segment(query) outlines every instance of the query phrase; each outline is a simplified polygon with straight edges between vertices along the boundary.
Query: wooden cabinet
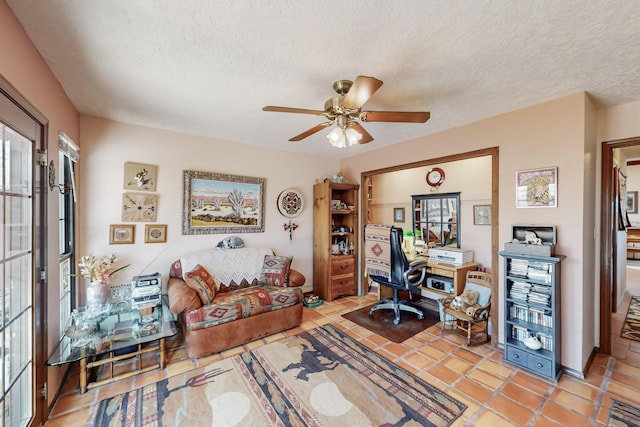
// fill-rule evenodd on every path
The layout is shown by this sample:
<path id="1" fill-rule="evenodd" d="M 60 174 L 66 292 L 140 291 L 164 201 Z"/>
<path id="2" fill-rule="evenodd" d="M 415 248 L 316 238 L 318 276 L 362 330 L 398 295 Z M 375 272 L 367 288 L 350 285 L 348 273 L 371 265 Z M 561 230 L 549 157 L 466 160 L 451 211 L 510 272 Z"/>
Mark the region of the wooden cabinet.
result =
<path id="1" fill-rule="evenodd" d="M 313 256 L 314 262 L 313 283 L 314 293 L 325 300 L 330 301 L 342 295 L 357 295 L 357 288 L 358 230 L 358 195 L 359 185 L 325 182 L 314 185 L 314 230 L 313 235 L 314 251 Z"/>
<path id="2" fill-rule="evenodd" d="M 447 278 L 453 280 L 453 295 L 457 296 L 462 292 L 466 283 L 466 277 L 468 272 L 477 270 L 481 265 L 479 262 L 473 262 L 460 265 L 456 265 L 447 263 L 427 261 L 427 279 L 434 276 Z M 442 296 L 451 296 L 452 293 L 428 287 L 426 283 L 421 286 L 422 295 L 427 297 L 429 292 L 441 295 Z"/>
<path id="3" fill-rule="evenodd" d="M 505 285 L 504 300 L 505 315 L 504 330 L 504 359 L 513 364 L 556 382 L 561 374 L 561 343 L 560 304 L 561 300 L 560 285 L 560 264 L 564 256 L 549 257 L 515 254 L 507 252 L 498 252 L 504 259 L 504 281 Z M 524 341 L 531 337 L 536 337 L 542 348 L 536 349 L 526 345 Z"/>
<path id="4" fill-rule="evenodd" d="M 477 262 L 473 262 L 460 265 L 430 261 L 428 257 L 424 257 L 427 261 L 425 282 L 420 287 L 420 292 L 421 296 L 437 300 L 447 296 L 458 295 L 462 292 L 466 283 L 467 272 L 476 270 L 482 265 Z M 428 286 L 429 278 L 437 279 L 446 278 L 452 282 L 452 291 L 438 289 Z M 379 298 L 391 298 L 393 294 L 391 288 L 383 287 L 378 287 L 378 294 Z"/>
<path id="5" fill-rule="evenodd" d="M 640 259 L 640 228 L 632 227 L 627 227 L 627 259 Z"/>

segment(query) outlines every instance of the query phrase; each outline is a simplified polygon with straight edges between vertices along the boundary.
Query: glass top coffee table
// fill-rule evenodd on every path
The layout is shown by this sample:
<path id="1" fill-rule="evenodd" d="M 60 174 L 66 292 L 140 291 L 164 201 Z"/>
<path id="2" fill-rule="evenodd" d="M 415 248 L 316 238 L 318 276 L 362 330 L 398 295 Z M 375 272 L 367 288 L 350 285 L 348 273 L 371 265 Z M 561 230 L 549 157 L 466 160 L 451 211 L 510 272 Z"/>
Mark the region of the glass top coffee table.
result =
<path id="1" fill-rule="evenodd" d="M 162 295 L 161 303 L 153 308 L 153 313 L 144 315 L 138 309 L 132 308 L 130 301 L 107 304 L 99 310 L 90 310 L 91 313 L 85 313 L 83 317 L 89 317 L 90 321 L 84 321 L 85 328 L 74 329 L 63 337 L 58 347 L 47 361 L 47 365 L 53 366 L 80 361 L 80 392 L 85 393 L 88 389 L 155 369 L 165 368 L 165 339 L 177 334 L 176 318 L 169 309 L 167 295 Z M 114 376 L 114 363 L 137 356 L 136 369 Z M 111 375 L 107 378 L 88 383 L 90 369 L 103 365 L 109 365 Z M 150 366 L 142 366 L 142 355 L 148 353 L 157 353 L 157 363 Z"/>

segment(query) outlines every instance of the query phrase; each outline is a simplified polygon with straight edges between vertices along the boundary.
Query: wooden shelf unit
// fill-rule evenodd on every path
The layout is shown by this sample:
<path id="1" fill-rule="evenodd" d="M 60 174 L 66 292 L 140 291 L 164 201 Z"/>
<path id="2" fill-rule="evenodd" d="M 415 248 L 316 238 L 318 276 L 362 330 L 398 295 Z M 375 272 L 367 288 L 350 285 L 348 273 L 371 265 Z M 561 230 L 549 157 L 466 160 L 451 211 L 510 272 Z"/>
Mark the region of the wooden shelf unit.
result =
<path id="1" fill-rule="evenodd" d="M 314 262 L 313 283 L 314 293 L 328 302 L 340 296 L 347 295 L 357 295 L 357 264 L 359 249 L 358 226 L 358 195 L 359 185 L 328 182 L 324 182 L 314 185 L 314 207 L 313 258 Z M 344 240 L 348 253 L 332 254 L 332 245 Z M 341 205 L 338 209 L 332 205 L 332 201 L 339 201 Z M 341 227 L 348 229 L 345 232 Z"/>
<path id="2" fill-rule="evenodd" d="M 640 257 L 636 258 L 636 254 L 640 254 L 640 228 L 632 227 L 627 227 L 627 259 L 640 259 Z"/>

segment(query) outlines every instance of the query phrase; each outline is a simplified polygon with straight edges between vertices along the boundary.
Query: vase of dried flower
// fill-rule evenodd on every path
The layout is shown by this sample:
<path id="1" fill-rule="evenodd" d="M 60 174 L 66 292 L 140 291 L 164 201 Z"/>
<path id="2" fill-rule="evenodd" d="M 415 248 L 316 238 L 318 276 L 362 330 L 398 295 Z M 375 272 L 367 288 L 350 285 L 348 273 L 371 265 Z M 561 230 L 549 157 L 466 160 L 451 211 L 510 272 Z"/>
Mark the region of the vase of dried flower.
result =
<path id="1" fill-rule="evenodd" d="M 87 304 L 88 306 L 105 304 L 107 299 L 108 291 L 108 287 L 107 283 L 99 281 L 93 281 L 87 288 Z"/>

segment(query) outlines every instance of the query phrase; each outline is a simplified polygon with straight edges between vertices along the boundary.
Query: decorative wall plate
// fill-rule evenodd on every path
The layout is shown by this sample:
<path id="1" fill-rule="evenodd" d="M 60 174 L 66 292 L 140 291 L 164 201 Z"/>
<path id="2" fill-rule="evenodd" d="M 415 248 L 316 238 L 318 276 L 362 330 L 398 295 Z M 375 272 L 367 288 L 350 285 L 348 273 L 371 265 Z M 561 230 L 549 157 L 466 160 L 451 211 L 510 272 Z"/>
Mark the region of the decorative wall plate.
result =
<path id="1" fill-rule="evenodd" d="M 284 216 L 288 218 L 292 218 L 297 216 L 301 213 L 304 206 L 303 199 L 301 195 L 297 190 L 291 189 L 286 189 L 279 194 L 277 201 L 277 207 L 280 213 Z"/>

